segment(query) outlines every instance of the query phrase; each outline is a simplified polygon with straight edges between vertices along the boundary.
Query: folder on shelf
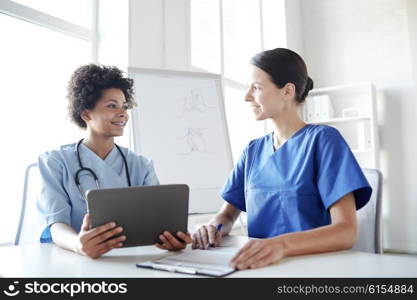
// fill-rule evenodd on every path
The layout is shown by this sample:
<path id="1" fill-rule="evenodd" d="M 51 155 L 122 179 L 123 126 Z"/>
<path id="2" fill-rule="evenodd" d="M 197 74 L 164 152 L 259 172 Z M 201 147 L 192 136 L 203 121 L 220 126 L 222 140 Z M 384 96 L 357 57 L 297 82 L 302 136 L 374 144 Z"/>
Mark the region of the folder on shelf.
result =
<path id="1" fill-rule="evenodd" d="M 326 120 L 332 118 L 333 118 L 333 111 L 329 95 L 321 95 L 320 98 L 320 119 Z"/>
<path id="2" fill-rule="evenodd" d="M 215 248 L 209 248 L 208 250 L 204 250 L 196 249 L 198 250 L 187 249 L 173 255 L 152 261 L 148 261 L 136 264 L 137 267 L 188 274 L 199 275 L 203 275 L 215 277 L 223 277 L 237 271 L 229 265 L 231 260 L 239 250 L 239 248 L 231 247 L 217 247 Z"/>
<path id="3" fill-rule="evenodd" d="M 322 96 L 320 94 L 319 96 L 315 96 L 313 102 L 314 110 L 313 108 L 314 113 L 313 120 L 317 120 L 315 121 L 322 119 L 321 114 L 321 109 L 322 111 L 321 104 L 321 100 Z"/>
<path id="4" fill-rule="evenodd" d="M 308 96 L 306 102 L 306 121 L 312 121 L 314 118 L 315 111 L 314 110 L 314 103 L 315 97 L 313 96 Z"/>
<path id="5" fill-rule="evenodd" d="M 369 122 L 363 121 L 357 123 L 357 131 L 358 145 L 358 149 L 361 150 L 371 149 L 372 147 L 372 141 L 370 135 L 370 131 L 369 126 L 370 126 Z"/>
<path id="6" fill-rule="evenodd" d="M 324 94 L 322 95 L 309 96 L 306 102 L 306 116 L 305 121 L 314 121 L 327 120 L 333 118 L 333 114 L 334 115 L 332 106 L 329 95 Z"/>

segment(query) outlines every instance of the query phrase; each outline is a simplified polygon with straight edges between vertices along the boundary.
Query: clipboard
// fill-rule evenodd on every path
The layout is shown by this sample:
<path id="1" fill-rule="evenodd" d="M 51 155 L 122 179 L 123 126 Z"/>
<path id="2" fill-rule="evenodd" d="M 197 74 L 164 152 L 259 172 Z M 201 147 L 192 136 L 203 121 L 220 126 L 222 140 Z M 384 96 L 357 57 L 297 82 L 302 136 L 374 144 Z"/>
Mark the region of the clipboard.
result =
<path id="1" fill-rule="evenodd" d="M 217 247 L 206 250 L 196 249 L 198 250 L 186 249 L 176 254 L 155 260 L 142 262 L 135 265 L 139 268 L 144 268 L 193 275 L 201 275 L 215 277 L 223 277 L 237 271 L 237 270 L 229 265 L 230 261 L 240 248 L 228 247 Z"/>

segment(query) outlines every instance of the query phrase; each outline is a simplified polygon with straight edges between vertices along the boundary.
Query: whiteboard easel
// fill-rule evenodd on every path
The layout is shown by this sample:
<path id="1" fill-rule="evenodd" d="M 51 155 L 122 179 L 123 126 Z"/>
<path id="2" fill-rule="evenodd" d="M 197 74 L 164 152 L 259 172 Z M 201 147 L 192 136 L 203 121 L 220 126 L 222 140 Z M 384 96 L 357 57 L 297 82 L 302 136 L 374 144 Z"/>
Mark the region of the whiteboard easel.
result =
<path id="1" fill-rule="evenodd" d="M 224 201 L 219 196 L 220 190 L 233 167 L 233 162 L 225 114 L 221 81 L 220 75 L 203 73 L 135 68 L 129 68 L 129 77 L 135 80 L 135 98 L 138 106 L 132 110 L 132 122 L 134 150 L 152 160 L 161 184 L 178 183 L 188 184 L 190 188 L 190 198 L 189 213 L 195 213 L 217 212 Z"/>

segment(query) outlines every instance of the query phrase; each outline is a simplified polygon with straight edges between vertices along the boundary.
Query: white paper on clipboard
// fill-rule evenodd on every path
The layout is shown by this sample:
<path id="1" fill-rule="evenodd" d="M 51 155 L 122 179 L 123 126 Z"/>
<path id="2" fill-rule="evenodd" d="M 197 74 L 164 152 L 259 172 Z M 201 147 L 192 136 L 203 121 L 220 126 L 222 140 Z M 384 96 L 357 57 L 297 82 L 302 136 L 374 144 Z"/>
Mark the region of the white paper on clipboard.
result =
<path id="1" fill-rule="evenodd" d="M 232 247 L 217 247 L 206 250 L 195 249 L 197 250 L 188 249 L 184 250 L 177 254 L 151 261 L 147 261 L 142 263 L 137 264 L 137 267 L 149 268 L 159 270 L 189 274 L 213 276 L 216 277 L 220 277 L 228 275 L 236 270 L 229 265 L 231 260 L 240 248 Z"/>

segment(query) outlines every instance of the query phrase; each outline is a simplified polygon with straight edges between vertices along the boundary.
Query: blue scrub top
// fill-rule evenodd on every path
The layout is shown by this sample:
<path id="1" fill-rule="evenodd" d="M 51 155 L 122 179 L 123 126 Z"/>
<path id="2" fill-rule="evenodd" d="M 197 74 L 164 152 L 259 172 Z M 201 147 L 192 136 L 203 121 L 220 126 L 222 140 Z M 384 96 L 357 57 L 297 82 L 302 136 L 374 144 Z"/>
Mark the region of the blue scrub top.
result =
<path id="1" fill-rule="evenodd" d="M 40 238 L 40 242 L 52 242 L 50 230 L 50 225 L 60 222 L 70 225 L 78 232 L 80 231 L 84 215 L 87 213 L 87 205 L 85 200 L 78 189 L 74 177 L 76 172 L 80 168 L 76 153 L 76 143 L 65 145 L 55 150 L 49 151 L 41 155 L 38 160 L 38 164 L 42 182 L 42 191 L 37 203 L 38 210 L 44 217 L 46 222 L 46 226 Z M 115 146 L 104 160 L 83 144 L 80 144 L 80 155 L 84 167 L 92 169 L 97 175 L 100 188 L 128 187 L 123 158 Z M 124 147 L 120 147 L 126 158 L 129 169 L 130 177 L 132 186 L 157 185 L 159 184 L 153 165 L 152 161 Z M 82 192 L 97 188 L 93 177 L 87 172 L 81 172 L 79 177 Z"/>
<path id="2" fill-rule="evenodd" d="M 290 232 L 302 231 L 330 224 L 331 220 L 329 209 L 332 205 L 348 193 L 353 192 L 356 202 L 356 209 L 359 209 L 369 201 L 372 190 L 354 156 L 349 147 L 339 132 L 334 128 L 329 126 L 309 124 L 299 130 L 275 151 L 272 133 L 250 142 L 246 148 L 226 182 L 221 192 L 222 198 L 240 210 L 247 212 L 248 224 L 248 233 L 250 237 L 267 238 Z"/>

